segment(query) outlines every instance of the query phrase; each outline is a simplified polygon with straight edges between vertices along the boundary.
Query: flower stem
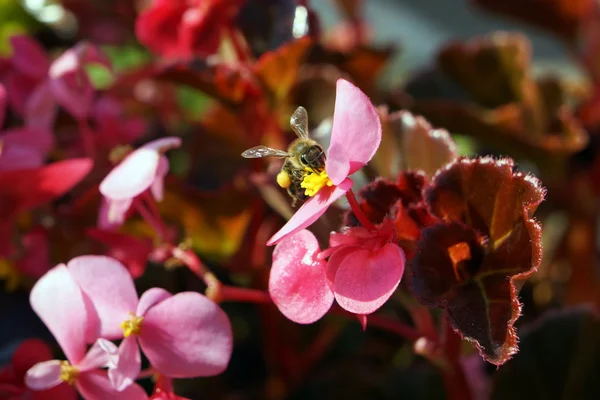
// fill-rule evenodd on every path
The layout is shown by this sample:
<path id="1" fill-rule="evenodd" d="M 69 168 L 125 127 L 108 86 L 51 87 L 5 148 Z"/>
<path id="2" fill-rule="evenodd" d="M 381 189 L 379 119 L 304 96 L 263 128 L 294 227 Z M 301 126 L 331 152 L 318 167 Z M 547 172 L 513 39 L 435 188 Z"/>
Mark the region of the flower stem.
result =
<path id="1" fill-rule="evenodd" d="M 363 227 L 370 231 L 375 231 L 376 228 L 367 217 L 360 206 L 351 188 L 346 194 L 349 204 L 353 212 L 360 223 Z"/>
<path id="2" fill-rule="evenodd" d="M 203 281 L 204 281 L 209 288 L 213 285 L 220 284 L 217 278 L 210 272 L 196 255 L 193 250 L 189 249 L 185 249 L 180 247 L 172 247 L 172 253 L 175 258 L 182 262 L 195 274 Z"/>
<path id="3" fill-rule="evenodd" d="M 160 215 L 157 216 L 148 209 L 141 199 L 135 199 L 134 204 L 135 208 L 145 221 L 149 223 L 161 239 L 162 240 L 168 240 L 168 232 L 166 227 L 160 218 Z"/>
<path id="4" fill-rule="evenodd" d="M 157 371 L 153 368 L 151 367 L 143 370 L 141 370 L 136 379 L 142 379 L 149 378 L 155 375 Z"/>
<path id="5" fill-rule="evenodd" d="M 222 285 L 220 288 L 220 293 L 219 293 L 221 301 L 231 301 L 251 303 L 260 304 L 265 304 L 272 303 L 272 299 L 268 293 L 255 289 L 238 287 L 226 285 Z"/>
<path id="6" fill-rule="evenodd" d="M 228 27 L 228 33 L 236 53 L 239 63 L 249 63 L 249 53 L 247 44 L 242 41 L 242 37 L 239 31 L 232 27 Z"/>
<path id="7" fill-rule="evenodd" d="M 454 330 L 446 317 L 444 317 L 442 323 L 442 349 L 447 363 L 446 367 L 442 367 L 442 374 L 445 388 L 449 400 L 472 400 L 473 398 L 462 364 L 460 362 L 460 354 L 461 338 Z"/>
<path id="8" fill-rule="evenodd" d="M 94 138 L 93 133 L 90 128 L 88 122 L 86 118 L 81 118 L 77 120 L 77 121 L 80 132 L 80 135 L 85 153 L 88 157 L 94 158 L 95 154 L 95 149 Z"/>

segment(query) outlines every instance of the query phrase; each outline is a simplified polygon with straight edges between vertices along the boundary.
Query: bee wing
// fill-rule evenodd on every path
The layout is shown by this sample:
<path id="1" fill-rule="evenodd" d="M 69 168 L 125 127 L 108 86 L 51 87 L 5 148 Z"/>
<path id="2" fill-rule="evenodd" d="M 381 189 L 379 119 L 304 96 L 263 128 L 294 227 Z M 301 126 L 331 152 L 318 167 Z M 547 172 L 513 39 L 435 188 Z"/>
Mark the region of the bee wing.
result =
<path id="1" fill-rule="evenodd" d="M 290 157 L 294 154 L 284 151 L 275 149 L 262 145 L 259 146 L 256 146 L 252 148 L 248 149 L 242 153 L 242 157 L 247 158 L 251 158 L 276 157 L 281 157 L 279 158 Z"/>
<path id="2" fill-rule="evenodd" d="M 290 122 L 291 127 L 297 136 L 301 138 L 307 139 L 309 138 L 308 129 L 308 118 L 306 109 L 300 105 L 295 111 L 291 117 Z"/>

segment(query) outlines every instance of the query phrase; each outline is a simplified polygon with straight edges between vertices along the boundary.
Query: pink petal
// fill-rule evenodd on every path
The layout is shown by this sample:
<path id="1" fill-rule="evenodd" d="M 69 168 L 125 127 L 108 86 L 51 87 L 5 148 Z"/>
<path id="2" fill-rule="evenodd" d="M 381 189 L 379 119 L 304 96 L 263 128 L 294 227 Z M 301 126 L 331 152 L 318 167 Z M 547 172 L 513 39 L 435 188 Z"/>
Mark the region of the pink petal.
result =
<path id="1" fill-rule="evenodd" d="M 105 372 L 103 371 L 95 370 L 80 374 L 75 384 L 82 397 L 87 400 L 144 400 L 148 400 L 148 396 L 142 388 L 136 384 L 131 385 L 121 392 L 116 391 L 112 386 Z"/>
<path id="2" fill-rule="evenodd" d="M 139 316 L 143 316 L 151 307 L 172 296 L 172 294 L 164 289 L 160 288 L 152 288 L 144 292 L 141 297 L 138 304 L 135 314 Z"/>
<path id="3" fill-rule="evenodd" d="M 338 185 L 347 177 L 368 163 L 378 149 L 382 136 L 382 130 L 380 121 L 377 111 L 367 96 L 358 88 L 344 79 L 339 79 L 337 83 L 336 98 L 331 139 L 326 162 L 326 170 L 334 185 Z"/>
<path id="4" fill-rule="evenodd" d="M 33 309 L 48 328 L 58 342 L 69 361 L 75 365 L 85 356 L 86 344 L 85 330 L 95 328 L 95 316 L 88 311 L 82 292 L 65 265 L 61 264 L 48 271 L 35 285 L 30 294 L 30 302 Z"/>
<path id="5" fill-rule="evenodd" d="M 273 301 L 280 311 L 289 319 L 295 322 L 303 324 L 313 323 L 322 317 L 330 308 L 334 301 L 334 297 L 325 273 L 326 262 L 316 258 L 320 250 L 318 242 L 314 235 L 309 230 L 303 230 L 285 238 L 275 247 L 269 281 L 269 292 Z"/>
<path id="6" fill-rule="evenodd" d="M 58 76 L 54 77 L 49 81 L 52 92 L 58 104 L 59 104 L 77 119 L 82 119 L 88 117 L 91 111 L 94 93 L 94 89 L 87 75 L 84 70 L 77 70 L 68 72 Z M 69 54 L 66 53 L 56 61 L 60 60 L 65 56 Z"/>
<path id="7" fill-rule="evenodd" d="M 52 360 L 41 362 L 36 364 L 28 370 L 25 376 L 25 382 L 26 386 L 34 390 L 45 390 L 57 386 L 62 382 L 60 378 L 61 366 L 61 361 L 57 360 Z"/>
<path id="8" fill-rule="evenodd" d="M 132 335 L 124 339 L 119 347 L 117 365 L 113 368 L 109 368 L 108 372 L 108 376 L 112 386 L 118 391 L 121 392 L 134 383 L 141 370 L 141 357 L 137 341 L 136 340 L 136 336 Z"/>
<path id="9" fill-rule="evenodd" d="M 10 38 L 11 45 L 13 49 L 13 53 L 11 58 L 11 62 L 15 69 L 33 78 L 42 79 L 47 75 L 49 67 L 49 60 L 42 46 L 36 40 L 24 35 L 15 35 Z"/>
<path id="10" fill-rule="evenodd" d="M 369 314 L 374 312 L 386 302 L 396 289 L 402 277 L 404 270 L 405 258 L 402 249 L 397 245 L 390 243 L 375 252 L 363 249 L 357 250 L 346 257 L 340 265 L 336 274 L 334 284 L 335 297 L 340 306 L 350 312 L 357 314 Z"/>
<path id="11" fill-rule="evenodd" d="M 0 131 L 4 125 L 4 121 L 7 107 L 8 101 L 7 93 L 5 88 L 1 83 L 0 86 Z"/>
<path id="12" fill-rule="evenodd" d="M 120 200 L 131 199 L 148 189 L 155 179 L 160 159 L 160 154 L 152 149 L 139 148 L 133 152 L 117 166 L 113 169 L 101 183 L 99 188 L 101 193 L 105 196 L 113 200 Z"/>
<path id="13" fill-rule="evenodd" d="M 356 246 L 346 246 L 339 249 L 335 250 L 327 262 L 326 269 L 326 275 L 331 287 L 334 287 L 335 277 L 340 266 L 340 265 L 347 256 L 357 250 Z M 331 246 L 331 240 L 330 243 Z"/>
<path id="14" fill-rule="evenodd" d="M 120 338 L 123 334 L 120 324 L 129 318 L 129 313 L 133 313 L 137 307 L 138 299 L 133 280 L 125 267 L 118 261 L 110 257 L 89 255 L 74 258 L 68 264 L 68 268 L 75 281 L 91 300 L 98 314 L 100 321 L 100 331 L 99 336 L 109 339 Z"/>
<path id="15" fill-rule="evenodd" d="M 155 368 L 170 377 L 179 378 L 216 375 L 226 370 L 232 351 L 232 331 L 228 317 L 219 306 L 201 294 L 193 292 L 181 292 L 155 305 L 146 312 L 138 340 L 144 353 Z"/>
<path id="16" fill-rule="evenodd" d="M 116 364 L 116 360 L 118 357 L 118 349 L 115 344 L 105 339 L 99 338 L 88 351 L 83 359 L 77 364 L 77 368 L 81 371 L 87 371 L 92 369 L 104 367 Z"/>
<path id="17" fill-rule="evenodd" d="M 352 181 L 348 178 L 339 185 L 331 187 L 325 187 L 318 192 L 314 197 L 310 198 L 301 206 L 287 223 L 267 241 L 267 247 L 277 243 L 287 236 L 306 228 L 316 221 L 320 216 L 324 214 L 328 207 L 347 192 L 352 186 Z"/>
<path id="18" fill-rule="evenodd" d="M 150 188 L 152 194 L 155 200 L 159 202 L 163 201 L 164 193 L 164 177 L 168 174 L 169 168 L 169 163 L 167 158 L 163 155 L 160 159 L 156 174 L 156 177 Z"/>
<path id="19" fill-rule="evenodd" d="M 140 147 L 140 148 L 152 150 L 156 151 L 160 153 L 163 153 L 170 149 L 177 148 L 181 146 L 182 142 L 181 138 L 172 136 L 166 137 L 151 141 Z"/>
<path id="20" fill-rule="evenodd" d="M 28 127 L 31 127 L 51 131 L 53 128 L 58 109 L 56 101 L 50 84 L 46 82 L 37 87 L 30 95 L 25 103 L 24 118 Z"/>
<path id="21" fill-rule="evenodd" d="M 131 198 L 120 200 L 113 200 L 103 196 L 103 199 L 100 206 L 98 221 L 98 226 L 103 229 L 112 229 L 117 228 L 124 223 L 127 217 L 127 213 L 129 210 L 133 201 Z"/>

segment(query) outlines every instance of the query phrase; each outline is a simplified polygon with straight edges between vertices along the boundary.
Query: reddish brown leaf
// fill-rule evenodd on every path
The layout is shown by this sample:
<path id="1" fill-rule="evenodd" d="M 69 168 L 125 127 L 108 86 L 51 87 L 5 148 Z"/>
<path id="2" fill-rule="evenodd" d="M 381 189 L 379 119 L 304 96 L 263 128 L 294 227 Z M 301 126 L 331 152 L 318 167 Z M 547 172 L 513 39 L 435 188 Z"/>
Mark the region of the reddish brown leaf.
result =
<path id="1" fill-rule="evenodd" d="M 443 126 L 451 131 L 471 135 L 503 151 L 527 153 L 532 151 L 540 153 L 548 152 L 568 155 L 583 149 L 589 140 L 586 133 L 566 105 L 568 99 L 561 83 L 555 79 L 543 79 L 535 81 L 530 70 L 531 53 L 529 41 L 521 34 L 498 32 L 485 37 L 473 39 L 464 43 L 454 42 L 445 47 L 441 52 L 438 59 L 440 69 L 459 85 L 472 99 L 468 102 L 455 102 L 448 100 L 418 100 L 411 109 L 424 116 L 436 125 Z"/>
<path id="2" fill-rule="evenodd" d="M 445 129 L 435 129 L 422 117 L 414 115 L 407 111 L 400 111 L 389 114 L 386 108 L 382 107 L 378 110 L 382 121 L 383 134 L 382 143 L 372 162 L 374 168 L 383 176 L 397 175 L 400 170 L 412 170 L 423 171 L 429 178 L 440 168 L 456 158 L 456 144 Z"/>
<path id="3" fill-rule="evenodd" d="M 313 40 L 308 37 L 304 37 L 295 41 L 289 43 L 279 48 L 275 51 L 266 53 L 258 60 L 253 69 L 254 73 L 267 90 L 268 93 L 272 96 L 274 101 L 280 101 L 286 97 L 290 91 L 293 84 L 296 81 L 299 69 L 310 48 L 313 46 Z"/>
<path id="4" fill-rule="evenodd" d="M 475 4 L 488 10 L 509 16 L 551 31 L 556 34 L 568 40 L 574 40 L 578 32 L 579 25 L 582 19 L 591 12 L 594 5 L 594 0 L 500 0 L 472 0 Z"/>
<path id="5" fill-rule="evenodd" d="M 475 160 L 459 159 L 438 173 L 424 194 L 433 214 L 444 222 L 424 229 L 416 254 L 409 268 L 409 286 L 419 301 L 425 305 L 444 308 L 454 328 L 476 345 L 485 359 L 497 365 L 504 363 L 516 352 L 516 336 L 513 325 L 521 312 L 514 280 L 522 280 L 538 269 L 542 256 L 541 227 L 531 216 L 546 195 L 538 180 L 532 176 L 513 172 L 513 161 L 485 158 Z"/>

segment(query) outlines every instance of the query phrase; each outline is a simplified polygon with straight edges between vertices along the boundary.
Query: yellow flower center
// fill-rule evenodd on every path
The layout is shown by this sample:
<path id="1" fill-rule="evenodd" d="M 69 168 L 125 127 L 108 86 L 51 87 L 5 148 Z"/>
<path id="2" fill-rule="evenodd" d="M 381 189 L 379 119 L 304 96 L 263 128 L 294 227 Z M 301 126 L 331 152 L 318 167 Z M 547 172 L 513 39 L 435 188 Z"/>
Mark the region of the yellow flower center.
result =
<path id="1" fill-rule="evenodd" d="M 144 317 L 134 315 L 133 313 L 130 313 L 130 318 L 119 325 L 123 330 L 124 337 L 128 337 L 133 334 L 135 335 L 139 335 Z"/>
<path id="2" fill-rule="evenodd" d="M 16 290 L 19 286 L 22 280 L 19 271 L 15 267 L 13 262 L 7 259 L 0 259 L 0 280 L 5 280 L 5 290 L 8 292 L 12 292 Z"/>
<path id="3" fill-rule="evenodd" d="M 301 183 L 301 187 L 305 189 L 305 194 L 310 197 L 316 195 L 323 187 L 327 186 L 331 187 L 333 184 L 329 177 L 324 169 L 319 171 L 315 171 L 311 169 L 306 169 L 307 173 Z"/>
<path id="4" fill-rule="evenodd" d="M 61 361 L 61 369 L 59 377 L 59 379 L 65 382 L 70 385 L 73 385 L 79 373 L 78 369 L 70 364 L 68 361 Z"/>

